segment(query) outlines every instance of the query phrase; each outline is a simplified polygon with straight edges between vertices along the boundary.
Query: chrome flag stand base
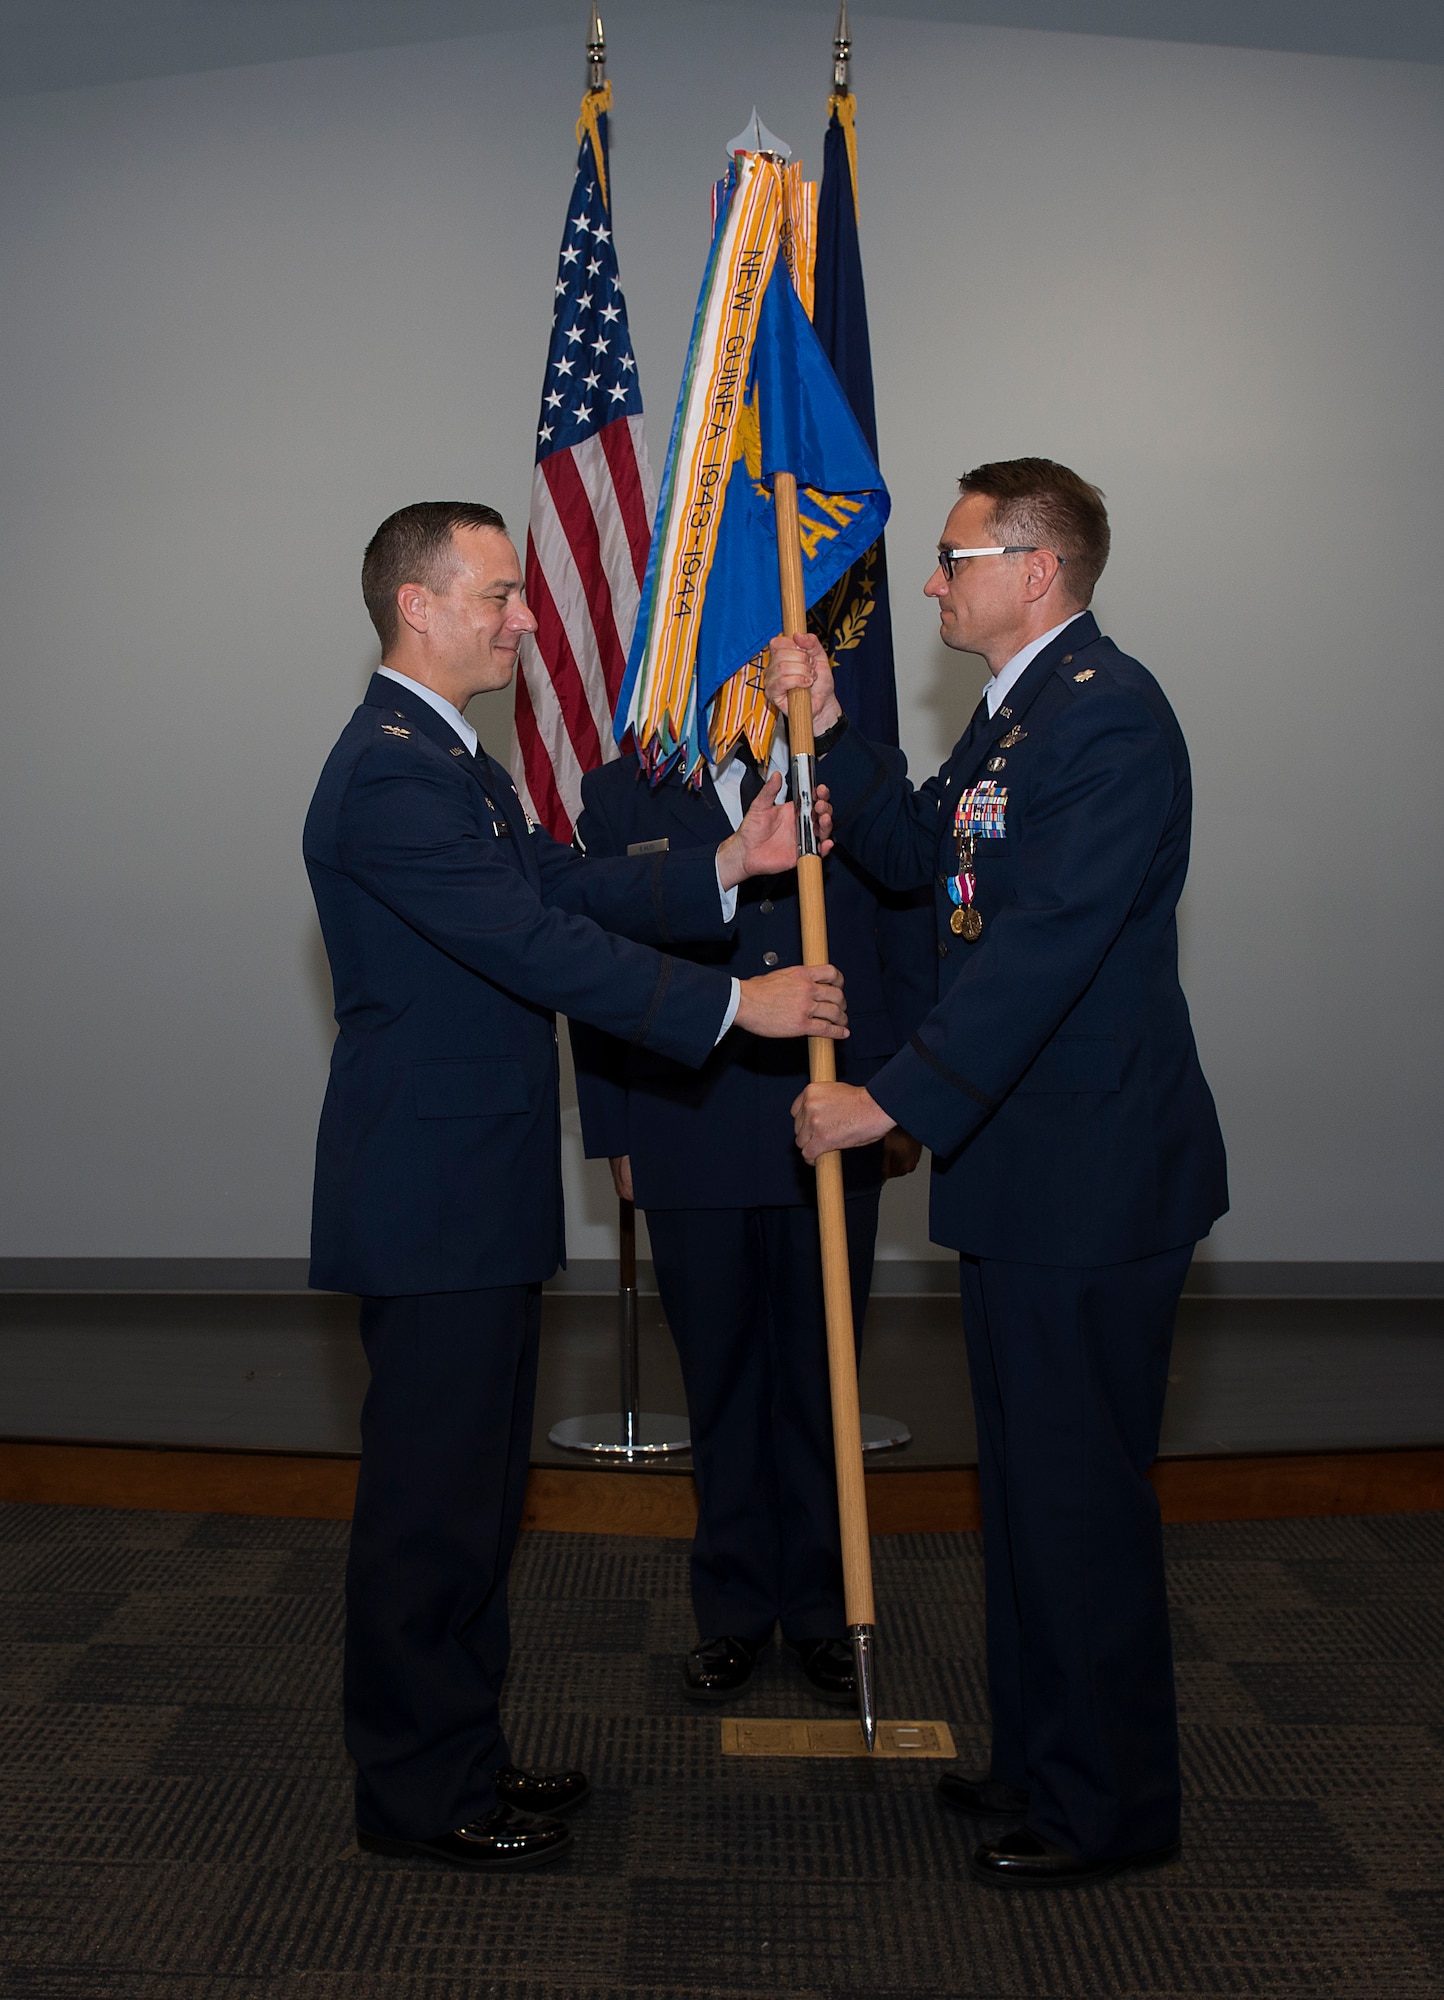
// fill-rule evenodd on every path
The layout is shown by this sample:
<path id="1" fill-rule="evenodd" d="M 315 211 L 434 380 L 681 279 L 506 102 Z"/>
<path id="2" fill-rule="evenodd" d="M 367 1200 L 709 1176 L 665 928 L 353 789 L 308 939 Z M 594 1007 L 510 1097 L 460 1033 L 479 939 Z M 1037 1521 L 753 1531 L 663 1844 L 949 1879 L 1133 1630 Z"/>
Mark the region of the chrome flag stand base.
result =
<path id="1" fill-rule="evenodd" d="M 638 1312 L 636 1277 L 635 1210 L 631 1201 L 619 1201 L 619 1264 L 620 1410 L 564 1419 L 552 1427 L 547 1438 L 554 1447 L 624 1460 L 650 1459 L 690 1449 L 689 1425 L 685 1416 L 643 1413 L 640 1408 Z"/>
<path id="2" fill-rule="evenodd" d="M 865 1623 L 849 1626 L 848 1634 L 852 1647 L 855 1671 L 859 1717 L 866 1748 L 870 1753 L 875 1747 L 877 1729 L 877 1708 L 875 1692 L 873 1651 L 874 1627 Z"/>
<path id="3" fill-rule="evenodd" d="M 549 1442 L 555 1447 L 627 1460 L 656 1458 L 690 1449 L 687 1418 L 678 1415 L 612 1411 L 560 1420 L 548 1433 Z"/>
<path id="4" fill-rule="evenodd" d="M 909 1443 L 912 1437 L 910 1429 L 903 1420 L 864 1412 L 860 1419 L 862 1448 L 865 1453 L 899 1448 Z"/>

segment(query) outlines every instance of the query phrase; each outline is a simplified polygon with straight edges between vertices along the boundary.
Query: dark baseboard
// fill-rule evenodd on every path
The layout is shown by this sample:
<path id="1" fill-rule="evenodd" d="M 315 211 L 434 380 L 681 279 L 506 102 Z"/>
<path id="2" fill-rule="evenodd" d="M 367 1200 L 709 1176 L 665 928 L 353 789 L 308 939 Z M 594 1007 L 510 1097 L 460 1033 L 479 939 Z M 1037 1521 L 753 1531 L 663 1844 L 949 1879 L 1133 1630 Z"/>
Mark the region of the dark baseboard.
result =
<path id="1" fill-rule="evenodd" d="M 90 1294 L 294 1293 L 307 1291 L 308 1260 L 304 1258 L 103 1257 L 46 1258 L 0 1257 L 0 1292 Z"/>
<path id="2" fill-rule="evenodd" d="M 222 1451 L 0 1440 L 0 1502 L 343 1520 L 351 1516 L 359 1461 L 354 1455 Z M 1165 1522 L 1174 1523 L 1444 1511 L 1444 1449 L 1164 1459 L 1151 1474 Z M 524 1526 L 544 1530 L 690 1538 L 696 1525 L 696 1491 L 690 1472 L 622 1471 L 542 1467 L 531 1469 Z M 980 1527 L 977 1472 L 969 1466 L 869 1472 L 866 1477 L 869 1520 L 874 1534 L 957 1532 Z"/>
<path id="3" fill-rule="evenodd" d="M 185 1293 L 293 1294 L 307 1290 L 307 1264 L 304 1258 L 48 1258 L 0 1257 L 0 1293 L 136 1294 Z M 1444 1298 L 1444 1262 L 1350 1261 L 1215 1261 L 1205 1256 L 1193 1260 L 1184 1296 L 1225 1299 L 1260 1298 L 1377 1299 Z M 874 1268 L 874 1297 L 954 1296 L 957 1288 L 956 1259 L 950 1257 L 879 1261 Z M 614 1259 L 577 1259 L 547 1283 L 547 1292 L 565 1295 L 609 1295 L 617 1290 L 617 1265 Z M 639 1290 L 656 1293 L 653 1265 L 645 1259 L 638 1267 Z"/>

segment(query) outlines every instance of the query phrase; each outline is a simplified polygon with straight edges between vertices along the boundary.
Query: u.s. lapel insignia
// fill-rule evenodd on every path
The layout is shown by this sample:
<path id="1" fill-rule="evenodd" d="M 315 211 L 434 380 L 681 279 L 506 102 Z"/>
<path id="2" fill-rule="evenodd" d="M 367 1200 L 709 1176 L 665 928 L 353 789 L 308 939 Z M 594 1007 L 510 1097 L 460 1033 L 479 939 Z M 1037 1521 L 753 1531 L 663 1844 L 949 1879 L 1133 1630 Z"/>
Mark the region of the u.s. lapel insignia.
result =
<path id="1" fill-rule="evenodd" d="M 1000 741 L 998 747 L 1002 750 L 1011 749 L 1026 738 L 1027 732 L 1022 729 L 1020 725 L 1015 725 Z"/>
<path id="2" fill-rule="evenodd" d="M 450 754 L 456 757 L 466 754 L 463 746 L 458 746 L 451 747 Z"/>
<path id="3" fill-rule="evenodd" d="M 1094 677 L 1095 670 L 1091 668 L 1085 668 L 1073 676 L 1075 683 L 1085 683 Z"/>
<path id="4" fill-rule="evenodd" d="M 1004 719 L 1011 719 L 1012 711 L 1010 707 L 1004 705 L 1000 705 L 998 712 Z"/>
<path id="5" fill-rule="evenodd" d="M 999 756 L 995 756 L 988 760 L 986 767 L 990 773 L 995 773 L 1005 768 L 1006 758 Z"/>
<path id="6" fill-rule="evenodd" d="M 410 730 L 387 723 L 381 725 L 382 731 L 398 738 L 409 739 Z"/>

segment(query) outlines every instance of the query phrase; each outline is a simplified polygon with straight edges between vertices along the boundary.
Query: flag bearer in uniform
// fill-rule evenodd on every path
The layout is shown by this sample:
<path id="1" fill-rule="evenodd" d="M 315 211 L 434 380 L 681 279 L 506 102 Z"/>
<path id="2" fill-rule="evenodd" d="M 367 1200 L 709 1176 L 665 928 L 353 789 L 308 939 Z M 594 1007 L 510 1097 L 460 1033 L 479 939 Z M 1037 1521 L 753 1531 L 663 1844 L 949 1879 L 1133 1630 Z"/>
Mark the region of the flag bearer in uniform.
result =
<path id="1" fill-rule="evenodd" d="M 699 1642 L 683 1661 L 683 1688 L 694 1699 L 721 1701 L 739 1693 L 776 1629 L 795 1651 L 810 1686 L 822 1699 L 851 1705 L 856 1695 L 844 1608 L 815 1183 L 794 1145 L 790 1106 L 809 1075 L 806 1044 L 766 1044 L 740 1028 L 727 1034 L 699 1071 L 573 1023 L 578 1095 L 587 1155 L 609 1158 L 618 1192 L 645 1210 L 661 1298 L 682 1366 L 700 1507 L 691 1560 L 691 1588 Z M 829 949 L 847 984 L 850 1038 L 839 1052 L 844 1076 L 863 1084 L 901 1046 L 932 998 L 930 910 L 897 908 L 859 864 L 834 854 L 825 864 Z M 762 783 L 744 737 L 720 766 L 705 765 L 697 788 L 676 768 L 653 790 L 632 753 L 585 776 L 578 837 L 590 858 L 649 849 L 707 850 L 738 820 Z M 802 963 L 796 874 L 791 870 L 744 884 L 730 942 L 686 947 L 689 958 L 742 975 Z M 860 1337 L 870 1285 L 881 1181 L 917 1166 L 919 1145 L 899 1130 L 846 1159 L 846 1212 L 855 1326 Z M 770 756 L 773 773 L 786 772 L 786 729 L 778 727 Z"/>
<path id="2" fill-rule="evenodd" d="M 809 686 L 837 844 L 891 888 L 932 883 L 939 1000 L 904 1047 L 865 1084 L 809 1085 L 794 1107 L 803 1156 L 874 1144 L 898 1123 L 932 1149 L 932 1236 L 960 1252 L 962 1309 L 978 1428 L 993 1740 L 989 1770 L 940 1780 L 945 1805 L 1004 1825 L 973 1852 L 973 1873 L 1000 1886 L 1069 1884 L 1170 1859 L 1179 1847 L 1179 1779 L 1171 1653 L 1158 1506 L 1146 1474 L 1158 1447 L 1174 1313 L 1194 1245 L 1227 1206 L 1225 1151 L 1178 980 L 1175 912 L 1188 864 L 1192 790 L 1185 741 L 1153 675 L 1104 637 L 1088 607 L 1110 543 L 1102 495 L 1067 468 L 1038 458 L 981 466 L 963 479 L 927 584 L 946 645 L 984 658 L 991 676 L 969 728 L 937 776 L 917 790 L 840 712 L 825 654 L 814 640 L 774 640 L 769 696 Z"/>

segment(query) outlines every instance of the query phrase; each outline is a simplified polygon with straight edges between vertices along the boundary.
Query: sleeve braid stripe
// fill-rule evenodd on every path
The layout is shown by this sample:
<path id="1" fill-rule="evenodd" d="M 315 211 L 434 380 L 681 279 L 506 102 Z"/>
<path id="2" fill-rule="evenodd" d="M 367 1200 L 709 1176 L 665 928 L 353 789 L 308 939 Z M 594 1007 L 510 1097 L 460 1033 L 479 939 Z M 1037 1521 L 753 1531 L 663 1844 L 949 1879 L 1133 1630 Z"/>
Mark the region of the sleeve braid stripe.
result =
<path id="1" fill-rule="evenodd" d="M 645 1016 L 632 1039 L 632 1047 L 645 1045 L 647 1038 L 662 1009 L 670 983 L 675 962 L 671 955 L 663 955 L 656 985 Z"/>
<path id="2" fill-rule="evenodd" d="M 909 1047 L 941 1078 L 989 1111 L 995 1110 L 1002 1100 L 991 1096 L 954 1073 L 922 1040 L 919 1034 L 915 1033 L 909 1039 Z"/>

